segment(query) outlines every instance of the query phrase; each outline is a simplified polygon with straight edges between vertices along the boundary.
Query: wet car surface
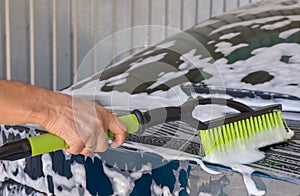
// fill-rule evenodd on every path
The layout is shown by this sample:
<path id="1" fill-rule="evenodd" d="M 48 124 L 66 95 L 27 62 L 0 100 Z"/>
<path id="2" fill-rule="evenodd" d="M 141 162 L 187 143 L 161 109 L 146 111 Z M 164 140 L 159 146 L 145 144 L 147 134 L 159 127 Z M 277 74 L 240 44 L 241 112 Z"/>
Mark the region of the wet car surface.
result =
<path id="1" fill-rule="evenodd" d="M 300 81 L 298 75 L 300 68 L 300 1 L 290 0 L 266 1 L 229 12 L 200 24 L 182 33 L 173 36 L 154 46 L 140 52 L 121 62 L 109 67 L 104 71 L 82 81 L 63 91 L 68 94 L 72 94 L 94 100 L 111 110 L 121 112 L 123 108 L 147 110 L 151 104 L 159 102 L 163 106 L 180 105 L 192 96 L 232 98 L 253 107 L 259 107 L 270 104 L 279 103 L 283 105 L 283 111 L 289 125 L 295 132 L 295 136 L 289 142 L 265 148 L 266 158 L 250 165 L 258 171 L 253 178 L 258 188 L 265 190 L 268 195 L 300 195 L 300 185 L 299 141 L 300 135 L 300 93 L 299 89 Z M 199 195 L 203 194 L 220 195 L 247 195 L 247 191 L 240 175 L 218 165 L 211 165 L 209 167 L 223 171 L 220 175 L 209 175 L 192 161 L 169 161 L 158 155 L 151 153 L 141 153 L 136 149 L 124 148 L 113 150 L 87 158 L 80 156 L 71 156 L 59 151 L 14 162 L 1 162 L 2 184 L 1 190 L 3 194 L 13 191 L 23 194 L 35 193 L 61 195 L 69 194 L 80 195 L 110 195 L 114 194 L 135 195 L 160 195 L 164 194 L 181 195 Z M 178 138 L 194 130 L 177 122 L 165 124 L 146 131 L 148 135 Z M 41 132 L 34 127 L 1 125 L 2 143 Z M 161 167 L 153 168 L 149 164 L 154 165 L 162 162 Z M 128 135 L 127 141 L 134 140 L 133 136 Z M 117 186 L 123 183 L 125 187 Z"/>

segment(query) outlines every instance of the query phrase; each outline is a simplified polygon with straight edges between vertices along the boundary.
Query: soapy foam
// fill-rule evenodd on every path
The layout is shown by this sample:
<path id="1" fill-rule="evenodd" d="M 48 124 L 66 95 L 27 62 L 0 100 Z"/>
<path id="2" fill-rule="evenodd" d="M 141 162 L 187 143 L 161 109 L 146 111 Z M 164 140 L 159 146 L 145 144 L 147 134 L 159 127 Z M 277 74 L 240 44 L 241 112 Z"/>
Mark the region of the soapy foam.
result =
<path id="1" fill-rule="evenodd" d="M 234 32 L 236 33 L 231 33 L 225 34 L 219 37 L 220 40 L 226 40 L 231 39 L 241 34 L 240 32 Z"/>
<path id="2" fill-rule="evenodd" d="M 105 82 L 109 84 L 106 85 L 110 86 L 119 85 L 125 83 L 127 81 L 126 77 L 128 77 L 129 73 L 125 73 L 112 77 L 105 81 Z M 99 86 L 99 82 L 98 85 L 96 85 L 93 87 L 98 86 Z"/>
<path id="3" fill-rule="evenodd" d="M 137 68 L 145 65 L 151 63 L 156 62 L 164 58 L 167 54 L 168 53 L 162 53 L 155 56 L 152 56 L 148 57 L 145 59 L 144 59 L 140 62 L 136 62 L 131 64 L 131 67 L 126 71 L 134 70 L 132 69 L 137 69 Z"/>
<path id="4" fill-rule="evenodd" d="M 299 3 L 293 3 L 292 0 L 290 5 L 287 5 L 286 2 L 288 1 L 282 0 L 271 0 L 267 1 L 260 1 L 258 6 L 249 7 L 249 6 L 244 7 L 227 12 L 229 14 L 234 14 L 241 17 L 247 15 L 258 15 L 262 13 L 266 13 L 266 12 L 270 11 L 270 6 L 272 11 L 285 11 L 292 10 L 296 9 L 300 7 Z"/>
<path id="5" fill-rule="evenodd" d="M 190 191 L 189 187 L 187 186 L 188 187 L 183 187 L 180 182 L 180 173 L 181 171 L 185 171 L 186 175 L 188 173 L 189 163 L 188 161 L 180 161 L 179 163 L 179 167 L 175 170 L 173 170 L 173 174 L 174 174 L 176 180 L 174 186 L 173 195 L 175 196 L 179 196 L 181 191 L 185 189 L 185 190 L 188 194 Z"/>
<path id="6" fill-rule="evenodd" d="M 239 164 L 235 164 L 230 167 L 234 170 L 242 174 L 244 183 L 248 192 L 249 195 L 253 195 L 260 196 L 265 195 L 266 191 L 262 190 L 260 190 L 257 188 L 255 183 L 251 177 L 251 174 L 255 171 L 252 168 L 244 165 Z"/>
<path id="7" fill-rule="evenodd" d="M 155 196 L 172 196 L 172 195 L 168 187 L 166 186 L 161 187 L 157 185 L 154 181 L 152 181 L 151 188 L 152 194 Z"/>
<path id="8" fill-rule="evenodd" d="M 200 196 L 214 196 L 212 194 L 208 193 L 201 192 L 197 195 Z"/>
<path id="9" fill-rule="evenodd" d="M 128 176 L 127 177 L 123 175 L 119 172 L 112 169 L 110 169 L 106 167 L 104 161 L 103 164 L 104 173 L 110 178 L 114 192 L 113 196 L 114 195 L 119 196 L 126 196 L 130 194 L 134 187 L 134 183 L 132 179 Z M 101 180 L 100 178 L 99 181 Z"/>
<path id="10" fill-rule="evenodd" d="M 279 36 L 280 38 L 285 39 L 289 38 L 290 36 L 300 31 L 300 28 L 292 28 L 294 29 L 290 29 L 286 31 L 280 33 Z"/>
<path id="11" fill-rule="evenodd" d="M 212 35 L 228 29 L 234 29 L 235 27 L 244 26 L 250 26 L 258 24 L 263 24 L 272 22 L 277 21 L 279 21 L 283 19 L 287 19 L 292 22 L 293 21 L 300 21 L 300 16 L 298 15 L 291 15 L 287 16 L 273 16 L 269 17 L 250 20 L 245 21 L 241 22 L 232 23 L 227 25 L 222 26 L 219 28 L 214 30 L 209 34 Z M 281 24 L 281 28 L 282 26 L 284 24 Z M 269 25 L 268 28 L 271 28 Z M 286 25 L 289 23 L 285 23 Z"/>
<path id="12" fill-rule="evenodd" d="M 124 172 L 120 171 L 119 168 L 113 167 L 115 168 L 111 168 L 107 167 L 105 163 L 103 161 L 103 166 L 105 174 L 109 177 L 113 186 L 114 195 L 117 196 L 126 196 L 130 194 L 133 190 L 135 185 L 134 182 L 139 179 L 145 174 L 149 174 L 151 175 L 152 168 L 151 163 L 143 164 L 140 170 L 129 173 L 125 170 Z M 172 194 L 169 188 L 165 186 L 161 187 L 157 185 L 153 180 L 150 189 L 152 190 L 152 194 L 157 195 L 178 195 L 179 191 L 175 189 Z M 179 176 L 180 175 L 176 175 L 174 172 L 175 176 Z M 179 167 L 180 170 L 183 167 Z"/>
<path id="13" fill-rule="evenodd" d="M 188 70 L 182 70 L 184 71 L 174 72 L 169 72 L 162 75 L 157 79 L 157 81 L 147 88 L 149 89 L 153 89 L 157 87 L 162 84 L 166 83 L 166 82 L 175 78 L 177 78 L 181 76 L 183 76 L 188 73 Z"/>
<path id="14" fill-rule="evenodd" d="M 212 64 L 209 62 L 213 59 L 211 57 L 203 58 L 202 59 L 202 55 L 196 54 L 196 49 L 193 49 L 188 52 L 184 54 L 183 54 L 178 58 L 184 62 L 178 66 L 180 67 L 177 67 L 181 70 L 189 70 L 197 68 L 201 68 L 210 67 Z"/>
<path id="15" fill-rule="evenodd" d="M 274 30 L 288 25 L 292 23 L 291 22 L 290 20 L 284 20 L 286 21 L 282 21 L 271 24 L 261 26 L 261 29 L 266 30 Z"/>
<path id="16" fill-rule="evenodd" d="M 240 48 L 246 47 L 250 45 L 246 43 L 240 43 L 236 45 L 231 44 L 233 43 L 222 41 L 224 42 L 220 42 L 215 45 L 218 48 L 214 51 L 219 52 L 223 53 L 226 56 L 233 52 L 234 51 Z"/>
<path id="17" fill-rule="evenodd" d="M 288 84 L 297 82 L 298 75 L 300 67 L 298 66 L 300 61 L 300 56 L 298 52 L 296 52 L 300 50 L 300 44 L 294 43 L 282 43 L 266 48 L 260 48 L 252 51 L 253 56 L 252 56 L 245 60 L 238 61 L 228 66 L 226 60 L 222 59 L 218 60 L 216 64 L 218 68 L 221 73 L 227 73 L 222 75 L 226 87 L 229 88 L 259 89 L 263 91 L 269 91 L 270 89 L 274 92 L 284 93 L 294 95 L 300 97 L 299 86 L 292 86 Z M 242 78 L 243 78 L 249 73 L 255 72 L 261 70 L 266 71 L 275 76 L 272 80 L 261 84 L 254 85 L 246 83 L 241 82 Z M 283 55 L 292 56 L 288 65 L 289 68 L 287 70 L 286 64 L 280 60 Z M 216 79 L 213 77 L 207 80 L 212 83 Z M 227 48 L 223 48 L 222 51 L 227 52 L 228 50 Z M 289 71 L 293 69 L 293 72 Z"/>
<path id="18" fill-rule="evenodd" d="M 202 169 L 208 173 L 213 174 L 220 174 L 220 172 L 216 171 L 213 170 L 207 167 L 199 157 L 200 156 L 193 155 L 183 152 L 177 151 L 177 150 L 162 148 L 164 147 L 153 146 L 131 142 L 131 143 L 126 142 L 122 145 L 125 147 L 134 148 L 132 149 L 137 149 L 142 152 L 148 152 L 157 154 L 163 157 L 163 159 L 169 161 L 174 160 L 189 161 L 196 162 L 196 164 L 200 166 Z"/>
<path id="19" fill-rule="evenodd" d="M 173 40 L 165 43 L 162 43 L 156 46 L 156 48 L 160 49 L 161 48 L 169 48 L 175 45 L 176 41 L 177 40 Z"/>

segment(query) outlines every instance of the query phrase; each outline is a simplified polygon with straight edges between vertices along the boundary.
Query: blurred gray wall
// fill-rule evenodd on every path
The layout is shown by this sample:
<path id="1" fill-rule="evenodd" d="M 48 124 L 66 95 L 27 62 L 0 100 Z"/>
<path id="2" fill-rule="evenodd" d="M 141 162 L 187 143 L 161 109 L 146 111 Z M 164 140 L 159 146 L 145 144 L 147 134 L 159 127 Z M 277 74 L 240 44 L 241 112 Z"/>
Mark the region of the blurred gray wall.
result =
<path id="1" fill-rule="evenodd" d="M 16 80 L 37 85 L 49 89 L 58 90 L 67 87 L 73 83 L 74 76 L 80 63 L 89 50 L 98 42 L 118 31 L 131 27 L 146 25 L 157 25 L 166 26 L 182 30 L 186 29 L 204 20 L 231 9 L 254 2 L 259 0 L 0 0 L 0 77 L 3 78 Z M 174 33 L 173 31 L 165 30 L 152 32 L 151 28 L 147 28 L 145 33 L 137 33 L 133 31 L 126 31 L 128 39 L 123 39 L 122 43 L 118 41 L 118 37 L 112 37 L 111 42 L 111 46 L 108 46 L 106 53 L 102 58 L 103 62 L 109 61 L 122 47 L 129 48 L 134 45 L 139 40 L 147 45 L 150 45 Z M 90 71 L 96 71 L 96 69 Z"/>

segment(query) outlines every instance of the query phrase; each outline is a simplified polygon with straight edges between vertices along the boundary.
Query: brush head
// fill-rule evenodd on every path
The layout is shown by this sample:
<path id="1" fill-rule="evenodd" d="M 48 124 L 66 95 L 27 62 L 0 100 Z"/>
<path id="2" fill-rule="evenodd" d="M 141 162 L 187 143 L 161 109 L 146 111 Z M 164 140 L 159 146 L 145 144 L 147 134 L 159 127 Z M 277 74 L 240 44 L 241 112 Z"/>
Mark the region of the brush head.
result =
<path id="1" fill-rule="evenodd" d="M 246 152 L 257 151 L 259 148 L 278 143 L 283 142 L 289 139 L 293 136 L 293 131 L 288 128 L 283 119 L 281 113 L 281 105 L 274 105 L 249 112 L 231 116 L 223 119 L 223 124 L 220 126 L 220 119 L 213 122 L 209 129 L 205 130 L 200 130 L 200 134 L 202 146 L 202 151 L 200 155 L 211 162 L 214 162 L 214 157 L 223 157 L 227 155 L 237 154 L 241 152 Z M 263 157 L 257 157 L 257 159 L 261 159 Z"/>

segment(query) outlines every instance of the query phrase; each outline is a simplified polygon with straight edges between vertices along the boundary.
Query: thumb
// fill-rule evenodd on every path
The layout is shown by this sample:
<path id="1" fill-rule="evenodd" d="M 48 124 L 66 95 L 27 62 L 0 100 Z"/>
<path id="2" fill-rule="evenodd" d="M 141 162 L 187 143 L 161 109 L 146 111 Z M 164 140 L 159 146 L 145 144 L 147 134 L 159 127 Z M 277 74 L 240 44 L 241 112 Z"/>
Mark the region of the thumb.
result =
<path id="1" fill-rule="evenodd" d="M 109 125 L 108 128 L 111 132 L 115 134 L 115 138 L 111 144 L 111 147 L 114 148 L 121 146 L 124 142 L 126 138 L 126 136 L 127 126 L 115 115 L 113 115 L 112 120 L 111 120 Z"/>

